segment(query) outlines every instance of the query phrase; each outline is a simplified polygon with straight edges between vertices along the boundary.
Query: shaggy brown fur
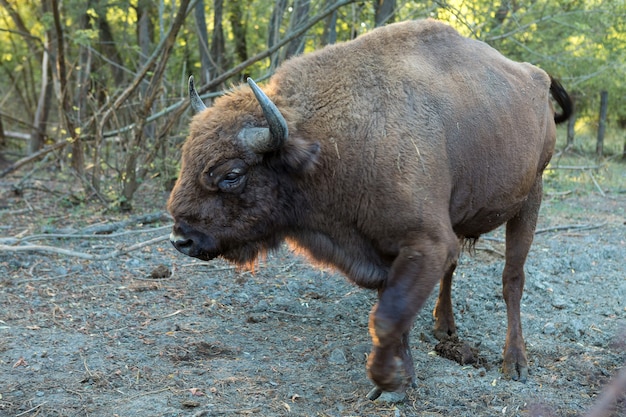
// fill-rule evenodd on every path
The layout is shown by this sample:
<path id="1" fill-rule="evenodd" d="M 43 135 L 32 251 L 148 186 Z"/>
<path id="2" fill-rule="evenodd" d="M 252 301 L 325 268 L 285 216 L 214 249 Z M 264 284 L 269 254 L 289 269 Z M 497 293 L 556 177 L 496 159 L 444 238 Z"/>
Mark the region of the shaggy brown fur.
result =
<path id="1" fill-rule="evenodd" d="M 462 37 L 453 29 L 432 19 L 394 24 L 375 30 L 351 42 L 335 45 L 286 62 L 263 89 L 286 119 L 290 136 L 279 149 L 259 155 L 239 139 L 241 130 L 268 126 L 257 100 L 247 86 L 240 87 L 194 117 L 184 150 L 180 176 L 167 205 L 176 222 L 171 241 L 183 253 L 206 260 L 221 256 L 240 265 L 253 261 L 259 253 L 275 248 L 285 239 L 319 262 L 337 267 L 358 285 L 379 290 L 379 301 L 370 314 L 370 331 L 374 346 L 368 362 L 369 377 L 384 391 L 404 391 L 415 377 L 407 339 L 413 320 L 438 281 L 442 281 L 435 314 L 435 334 L 440 338 L 456 334 L 450 294 L 451 281 L 459 250 L 459 239 L 474 239 L 506 222 L 506 262 L 503 274 L 504 295 L 508 310 L 508 329 L 504 351 L 504 373 L 515 379 L 525 379 L 528 372 L 520 319 L 520 302 L 524 281 L 523 267 L 531 244 L 541 200 L 541 175 L 552 154 L 555 141 L 555 118 L 565 121 L 572 109 L 566 92 L 538 67 L 509 60 L 484 43 Z M 555 115 L 549 99 L 550 90 L 563 109 L 562 115 Z"/>

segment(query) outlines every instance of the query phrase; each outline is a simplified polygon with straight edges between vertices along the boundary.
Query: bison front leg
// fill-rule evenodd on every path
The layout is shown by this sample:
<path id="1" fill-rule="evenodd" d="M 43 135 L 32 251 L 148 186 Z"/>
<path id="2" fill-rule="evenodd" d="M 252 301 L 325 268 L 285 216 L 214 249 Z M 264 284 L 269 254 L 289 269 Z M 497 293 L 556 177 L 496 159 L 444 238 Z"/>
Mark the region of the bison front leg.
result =
<path id="1" fill-rule="evenodd" d="M 370 317 L 369 328 L 373 343 L 373 348 L 368 361 L 368 372 L 371 379 L 381 391 L 403 393 L 414 381 L 414 370 L 408 340 L 409 333 L 415 316 L 426 300 L 444 271 L 456 260 L 458 249 L 455 236 L 451 233 L 452 238 L 435 242 L 429 241 L 414 246 L 402 248 L 392 266 L 389 277 L 384 286 L 379 292 L 379 300 L 372 310 Z"/>
<path id="2" fill-rule="evenodd" d="M 405 396 L 405 388 L 409 386 L 415 387 L 415 371 L 409 339 L 410 332 L 407 332 L 402 335 L 402 342 L 399 346 L 399 350 L 393 356 L 397 363 L 398 368 L 397 377 L 399 378 L 403 388 L 397 391 L 384 391 L 377 386 L 370 391 L 367 395 L 367 399 L 374 400 L 379 399 L 390 402 L 398 402 L 403 400 Z M 370 360 L 372 357 L 370 354 Z"/>
<path id="3" fill-rule="evenodd" d="M 506 258 L 503 273 L 503 294 L 507 308 L 507 332 L 503 356 L 503 373 L 512 379 L 525 382 L 528 376 L 528 366 L 525 345 L 523 337 L 520 313 L 520 306 L 525 280 L 524 265 L 533 240 L 542 194 L 542 185 L 541 178 L 538 178 L 531 193 L 518 214 L 506 223 Z"/>

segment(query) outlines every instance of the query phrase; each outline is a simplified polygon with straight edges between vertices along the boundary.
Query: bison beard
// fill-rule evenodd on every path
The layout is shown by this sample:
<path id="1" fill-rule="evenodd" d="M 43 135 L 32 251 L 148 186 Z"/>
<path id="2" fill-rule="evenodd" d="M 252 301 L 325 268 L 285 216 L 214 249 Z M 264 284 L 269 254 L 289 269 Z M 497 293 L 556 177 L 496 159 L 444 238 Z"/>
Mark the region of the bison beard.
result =
<path id="1" fill-rule="evenodd" d="M 379 300 L 370 313 L 369 325 L 373 348 L 367 364 L 369 376 L 377 386 L 368 396 L 374 398 L 384 391 L 400 399 L 415 377 L 408 335 L 415 316 L 439 281 L 440 288 L 434 313 L 436 338 L 457 337 L 451 299 L 451 285 L 461 243 L 506 224 L 506 258 L 502 278 L 508 325 L 503 354 L 503 373 L 510 378 L 523 381 L 529 376 L 520 317 L 520 303 L 525 279 L 524 264 L 532 242 L 542 195 L 542 173 L 553 153 L 557 123 L 567 120 L 572 111 L 571 101 L 562 86 L 543 71 L 529 64 L 512 62 L 482 42 L 465 38 L 449 27 L 432 19 L 387 25 L 347 43 L 332 46 L 285 62 L 262 91 L 252 80 L 205 108 L 190 78 L 190 100 L 196 112 L 184 147 L 180 175 L 167 204 L 175 222 L 170 240 L 181 253 L 207 260 L 220 256 L 238 264 L 251 264 L 259 254 L 276 248 L 285 240 L 308 253 L 314 261 L 337 267 L 359 286 L 378 290 Z M 562 113 L 554 114 L 549 95 L 562 107 Z"/>

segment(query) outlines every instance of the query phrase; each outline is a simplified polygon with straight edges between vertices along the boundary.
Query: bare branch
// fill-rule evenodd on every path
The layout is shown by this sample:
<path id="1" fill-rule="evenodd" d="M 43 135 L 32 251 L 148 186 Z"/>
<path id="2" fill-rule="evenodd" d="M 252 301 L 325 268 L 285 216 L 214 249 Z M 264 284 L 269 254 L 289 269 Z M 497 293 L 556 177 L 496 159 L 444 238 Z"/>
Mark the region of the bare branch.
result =
<path id="1" fill-rule="evenodd" d="M 535 235 L 551 232 L 562 231 L 567 231 L 576 230 L 580 231 L 585 230 L 591 230 L 603 227 L 607 223 L 602 223 L 598 224 L 592 225 L 587 224 L 579 225 L 566 225 L 554 226 L 535 230 Z M 481 236 L 481 240 L 493 241 L 503 243 L 505 242 L 505 239 L 491 236 Z"/>
<path id="2" fill-rule="evenodd" d="M 590 230 L 600 228 L 606 225 L 606 223 L 600 223 L 602 224 L 590 225 L 565 225 L 549 227 L 541 229 L 537 229 L 535 232 L 536 236 L 538 234 L 556 231 L 569 230 Z"/>
<path id="3" fill-rule="evenodd" d="M 90 260 L 100 261 L 117 257 L 156 243 L 169 239 L 169 235 L 165 235 L 132 245 L 126 248 L 122 247 L 105 254 L 93 254 L 69 250 L 56 247 L 41 245 L 28 245 L 18 246 L 0 245 L 0 252 L 38 252 L 51 253 Z"/>
<path id="4" fill-rule="evenodd" d="M 551 166 L 546 168 L 546 171 L 553 170 L 561 169 L 566 170 L 581 170 L 598 169 L 602 167 L 599 165 L 579 166 L 568 166 L 566 165 L 560 166 L 556 165 L 558 166 Z"/>
<path id="5" fill-rule="evenodd" d="M 602 189 L 600 185 L 595 178 L 595 176 L 593 175 L 591 170 L 587 170 L 583 171 L 586 172 L 589 176 L 596 187 L 596 188 L 600 194 L 604 197 L 606 197 L 606 195 L 604 191 Z"/>
<path id="6" fill-rule="evenodd" d="M 27 164 L 37 160 L 43 156 L 53 151 L 61 149 L 72 143 L 68 141 L 62 141 L 41 150 L 33 154 L 23 158 L 15 162 L 1 172 L 0 173 L 0 178 L 5 176 Z"/>

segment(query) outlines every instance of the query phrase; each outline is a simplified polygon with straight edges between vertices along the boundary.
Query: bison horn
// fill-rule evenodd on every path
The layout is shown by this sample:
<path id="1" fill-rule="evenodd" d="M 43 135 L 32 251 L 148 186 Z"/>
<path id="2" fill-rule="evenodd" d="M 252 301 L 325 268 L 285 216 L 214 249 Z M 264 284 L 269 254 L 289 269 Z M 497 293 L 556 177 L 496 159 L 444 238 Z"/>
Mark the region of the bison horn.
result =
<path id="1" fill-rule="evenodd" d="M 254 93 L 257 100 L 261 107 L 270 129 L 252 128 L 245 129 L 240 133 L 244 138 L 247 144 L 257 153 L 264 153 L 277 150 L 282 147 L 288 136 L 288 129 L 286 121 L 276 106 L 250 77 L 247 81 Z"/>
<path id="2" fill-rule="evenodd" d="M 190 103 L 194 113 L 199 113 L 207 108 L 197 92 L 195 88 L 193 76 L 190 75 L 188 84 Z"/>

